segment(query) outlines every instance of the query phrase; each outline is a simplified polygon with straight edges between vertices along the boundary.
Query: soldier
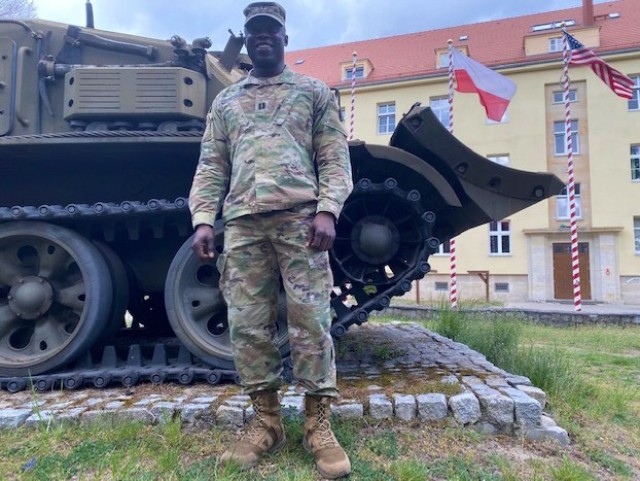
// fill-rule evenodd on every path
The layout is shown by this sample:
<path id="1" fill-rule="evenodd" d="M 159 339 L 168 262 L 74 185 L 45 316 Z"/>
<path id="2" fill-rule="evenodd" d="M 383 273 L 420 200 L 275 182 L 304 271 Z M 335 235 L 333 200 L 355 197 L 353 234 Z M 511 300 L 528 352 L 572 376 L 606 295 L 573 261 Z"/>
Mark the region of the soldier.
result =
<path id="1" fill-rule="evenodd" d="M 284 64 L 284 48 L 289 41 L 285 31 L 285 10 L 276 2 L 255 2 L 245 8 L 245 34 L 247 51 L 254 68 L 245 78 L 222 91 L 215 99 L 210 111 L 189 199 L 195 233 L 193 247 L 200 260 L 211 260 L 214 255 L 214 220 L 220 207 L 225 225 L 224 251 L 217 259 L 221 289 L 228 307 L 228 320 L 235 364 L 245 391 L 250 395 L 256 415 L 239 441 L 222 455 L 221 462 L 233 461 L 244 468 L 255 466 L 264 453 L 277 451 L 285 442 L 278 392 L 283 365 L 275 340 L 280 274 L 286 291 L 289 336 L 294 374 L 305 391 L 304 447 L 313 454 L 319 471 L 326 478 L 337 478 L 351 473 L 350 460 L 333 434 L 329 420 L 331 399 L 337 397 L 335 357 L 330 331 L 330 293 L 333 283 L 328 254 L 335 238 L 335 222 L 352 188 L 351 169 L 345 131 L 331 90 L 321 81 L 295 73 Z"/>

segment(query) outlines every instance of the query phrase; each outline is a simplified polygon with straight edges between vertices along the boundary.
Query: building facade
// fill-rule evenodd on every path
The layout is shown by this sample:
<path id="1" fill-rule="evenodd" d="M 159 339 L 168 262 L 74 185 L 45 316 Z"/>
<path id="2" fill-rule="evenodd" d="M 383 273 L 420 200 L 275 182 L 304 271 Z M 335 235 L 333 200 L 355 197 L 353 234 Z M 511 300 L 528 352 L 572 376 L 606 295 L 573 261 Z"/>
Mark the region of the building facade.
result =
<path id="1" fill-rule="evenodd" d="M 515 169 L 552 172 L 567 183 L 567 142 L 562 77 L 562 21 L 570 33 L 609 64 L 632 78 L 636 84 L 631 101 L 617 96 L 587 67 L 570 67 L 570 103 L 576 189 L 582 300 L 609 303 L 640 304 L 640 24 L 640 1 L 620 0 L 593 5 L 591 0 L 584 0 L 581 7 L 418 33 L 290 52 L 286 61 L 293 69 L 320 78 L 339 91 L 347 128 L 353 123 L 353 137 L 373 144 L 386 144 L 400 117 L 416 102 L 430 106 L 445 125 L 449 125 L 447 41 L 470 57 L 515 81 L 518 90 L 501 122 L 488 121 L 476 95 L 455 93 L 453 107 L 454 135 L 475 152 Z M 459 297 L 463 300 L 482 299 L 501 302 L 573 300 L 568 198 L 565 192 L 516 214 L 466 232 L 456 239 Z M 418 301 L 448 297 L 449 259 L 446 243 L 430 259 L 432 270 L 408 296 Z M 355 111 L 351 109 L 351 82 L 356 75 Z M 357 53 L 354 70 L 353 51 Z"/>

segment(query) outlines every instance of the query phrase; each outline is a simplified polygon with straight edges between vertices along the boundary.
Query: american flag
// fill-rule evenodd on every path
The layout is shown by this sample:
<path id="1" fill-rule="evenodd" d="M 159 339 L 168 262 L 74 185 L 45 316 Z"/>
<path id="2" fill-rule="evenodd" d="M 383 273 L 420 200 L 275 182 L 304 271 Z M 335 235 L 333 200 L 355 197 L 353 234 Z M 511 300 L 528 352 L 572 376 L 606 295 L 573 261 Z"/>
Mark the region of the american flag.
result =
<path id="1" fill-rule="evenodd" d="M 626 75 L 615 69 L 602 60 L 591 50 L 587 48 L 571 35 L 566 32 L 563 32 L 567 39 L 571 53 L 569 65 L 588 65 L 599 78 L 615 93 L 619 96 L 630 100 L 633 96 L 634 81 Z"/>

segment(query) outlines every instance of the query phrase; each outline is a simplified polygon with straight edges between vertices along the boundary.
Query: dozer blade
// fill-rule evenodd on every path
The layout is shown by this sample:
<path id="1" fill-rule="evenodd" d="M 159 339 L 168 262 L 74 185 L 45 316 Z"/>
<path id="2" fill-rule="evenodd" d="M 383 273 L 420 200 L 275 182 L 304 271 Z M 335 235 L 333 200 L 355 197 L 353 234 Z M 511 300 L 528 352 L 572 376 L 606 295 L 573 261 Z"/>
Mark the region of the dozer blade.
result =
<path id="1" fill-rule="evenodd" d="M 553 174 L 522 171 L 497 164 L 474 152 L 449 133 L 429 108 L 414 105 L 408 113 L 404 116 L 392 135 L 390 145 L 404 150 L 418 157 L 436 169 L 449 183 L 461 201 L 461 207 L 445 206 L 437 215 L 437 235 L 442 241 L 472 228 L 490 221 L 497 221 L 552 196 L 559 194 L 565 185 Z"/>

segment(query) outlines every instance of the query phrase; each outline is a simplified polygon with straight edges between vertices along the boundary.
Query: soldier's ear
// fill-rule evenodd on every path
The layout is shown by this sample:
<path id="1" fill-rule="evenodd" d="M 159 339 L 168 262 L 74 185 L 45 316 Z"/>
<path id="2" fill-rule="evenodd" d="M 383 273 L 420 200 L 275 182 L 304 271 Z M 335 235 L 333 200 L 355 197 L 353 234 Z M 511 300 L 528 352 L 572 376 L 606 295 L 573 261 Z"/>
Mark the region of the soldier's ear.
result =
<path id="1" fill-rule="evenodd" d="M 284 39 L 284 46 L 288 46 L 288 35 L 285 34 Z"/>

